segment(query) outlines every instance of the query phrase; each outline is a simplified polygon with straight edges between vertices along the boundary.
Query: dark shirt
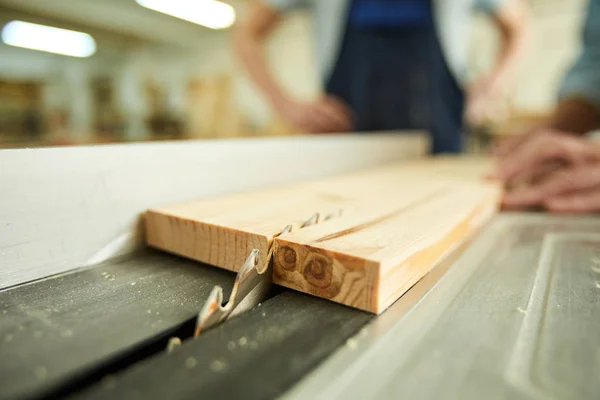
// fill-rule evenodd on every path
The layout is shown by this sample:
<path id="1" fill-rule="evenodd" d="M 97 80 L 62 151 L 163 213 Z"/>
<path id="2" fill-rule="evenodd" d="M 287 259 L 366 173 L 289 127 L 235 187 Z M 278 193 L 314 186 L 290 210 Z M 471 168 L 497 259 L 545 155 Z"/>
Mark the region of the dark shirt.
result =
<path id="1" fill-rule="evenodd" d="M 432 23 L 431 12 L 431 0 L 353 0 L 349 15 L 349 25 L 356 28 L 410 28 L 426 26 Z"/>

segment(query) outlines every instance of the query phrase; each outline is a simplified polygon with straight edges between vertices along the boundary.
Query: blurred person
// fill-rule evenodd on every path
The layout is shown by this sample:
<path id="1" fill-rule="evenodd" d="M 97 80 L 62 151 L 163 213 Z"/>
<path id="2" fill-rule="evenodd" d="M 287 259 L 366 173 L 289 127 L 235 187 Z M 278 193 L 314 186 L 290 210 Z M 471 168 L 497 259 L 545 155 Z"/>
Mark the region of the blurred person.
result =
<path id="1" fill-rule="evenodd" d="M 247 72 L 275 110 L 296 127 L 306 132 L 334 132 L 414 129 L 428 129 L 432 136 L 432 153 L 459 152 L 462 148 L 463 115 L 465 108 L 465 97 L 460 83 L 464 78 L 471 12 L 474 6 L 490 15 L 501 33 L 502 43 L 497 62 L 490 72 L 468 86 L 466 98 L 466 114 L 477 120 L 495 99 L 511 75 L 524 44 L 526 11 L 520 0 L 255 0 L 250 3 L 247 15 L 239 22 L 234 37 L 235 50 Z M 265 60 L 264 43 L 286 12 L 298 7 L 310 7 L 314 13 L 316 50 L 324 91 L 320 98 L 307 102 L 300 101 L 284 91 L 276 82 Z"/>
<path id="2" fill-rule="evenodd" d="M 565 77 L 560 90 L 558 104 L 550 118 L 522 137 L 510 140 L 494 150 L 499 159 L 498 169 L 494 175 L 506 183 L 508 190 L 503 202 L 505 207 L 519 209 L 534 207 L 541 207 L 553 212 L 600 212 L 600 144 L 583 135 L 600 128 L 600 0 L 590 0 L 583 30 L 582 51 L 578 58 Z"/>

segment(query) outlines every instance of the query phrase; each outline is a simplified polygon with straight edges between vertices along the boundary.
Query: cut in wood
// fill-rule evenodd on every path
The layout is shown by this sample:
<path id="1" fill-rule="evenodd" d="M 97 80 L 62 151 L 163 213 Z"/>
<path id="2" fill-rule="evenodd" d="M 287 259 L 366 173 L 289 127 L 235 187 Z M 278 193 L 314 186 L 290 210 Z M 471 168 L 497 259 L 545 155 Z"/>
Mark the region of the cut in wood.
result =
<path id="1" fill-rule="evenodd" d="M 265 263 L 269 247 L 274 239 L 273 268 L 274 283 L 374 313 L 382 312 L 489 219 L 496 211 L 500 193 L 499 185 L 481 179 L 489 167 L 488 160 L 465 158 L 436 158 L 394 164 L 337 177 L 277 188 L 238 194 L 149 210 L 146 215 L 147 241 L 151 246 L 234 271 L 240 267 L 252 249 L 257 248 L 260 252 L 259 263 Z M 332 214 L 335 218 L 274 238 L 288 224 L 298 225 L 317 212 L 322 216 Z"/>

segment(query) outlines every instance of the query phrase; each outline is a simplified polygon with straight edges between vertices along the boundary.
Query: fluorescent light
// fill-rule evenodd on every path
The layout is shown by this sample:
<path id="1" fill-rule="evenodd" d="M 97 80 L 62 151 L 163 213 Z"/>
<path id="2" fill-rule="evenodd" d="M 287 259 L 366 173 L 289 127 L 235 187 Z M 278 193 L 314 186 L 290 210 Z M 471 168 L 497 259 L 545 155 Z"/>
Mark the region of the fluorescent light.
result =
<path id="1" fill-rule="evenodd" d="M 230 27 L 235 21 L 235 11 L 233 7 L 220 1 L 212 0 L 136 0 L 136 2 L 142 6 L 171 16 L 214 29 L 221 29 Z"/>
<path id="2" fill-rule="evenodd" d="M 95 53 L 96 47 L 95 41 L 89 34 L 63 29 L 20 21 L 12 21 L 5 25 L 2 31 L 2 39 L 4 43 L 13 46 L 76 57 L 88 57 Z"/>

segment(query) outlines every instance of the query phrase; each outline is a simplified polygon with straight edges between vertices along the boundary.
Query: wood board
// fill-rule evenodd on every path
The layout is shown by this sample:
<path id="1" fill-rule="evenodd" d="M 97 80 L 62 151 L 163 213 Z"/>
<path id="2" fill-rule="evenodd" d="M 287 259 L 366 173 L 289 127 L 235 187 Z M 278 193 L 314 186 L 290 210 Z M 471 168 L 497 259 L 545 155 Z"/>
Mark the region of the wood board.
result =
<path id="1" fill-rule="evenodd" d="M 484 224 L 496 211 L 501 190 L 497 184 L 485 181 L 481 178 L 489 168 L 489 160 L 468 158 L 437 158 L 392 164 L 347 175 L 271 189 L 237 194 L 149 210 L 146 215 L 147 241 L 149 245 L 230 270 L 238 270 L 253 247 L 260 250 L 259 263 L 265 263 L 269 247 L 274 240 L 273 281 L 278 284 L 374 313 L 380 313 L 404 293 L 440 261 Z M 316 212 L 322 215 L 333 214 L 337 216 L 313 226 L 299 229 L 300 224 Z M 274 238 L 289 223 L 296 228 L 290 233 Z"/>

